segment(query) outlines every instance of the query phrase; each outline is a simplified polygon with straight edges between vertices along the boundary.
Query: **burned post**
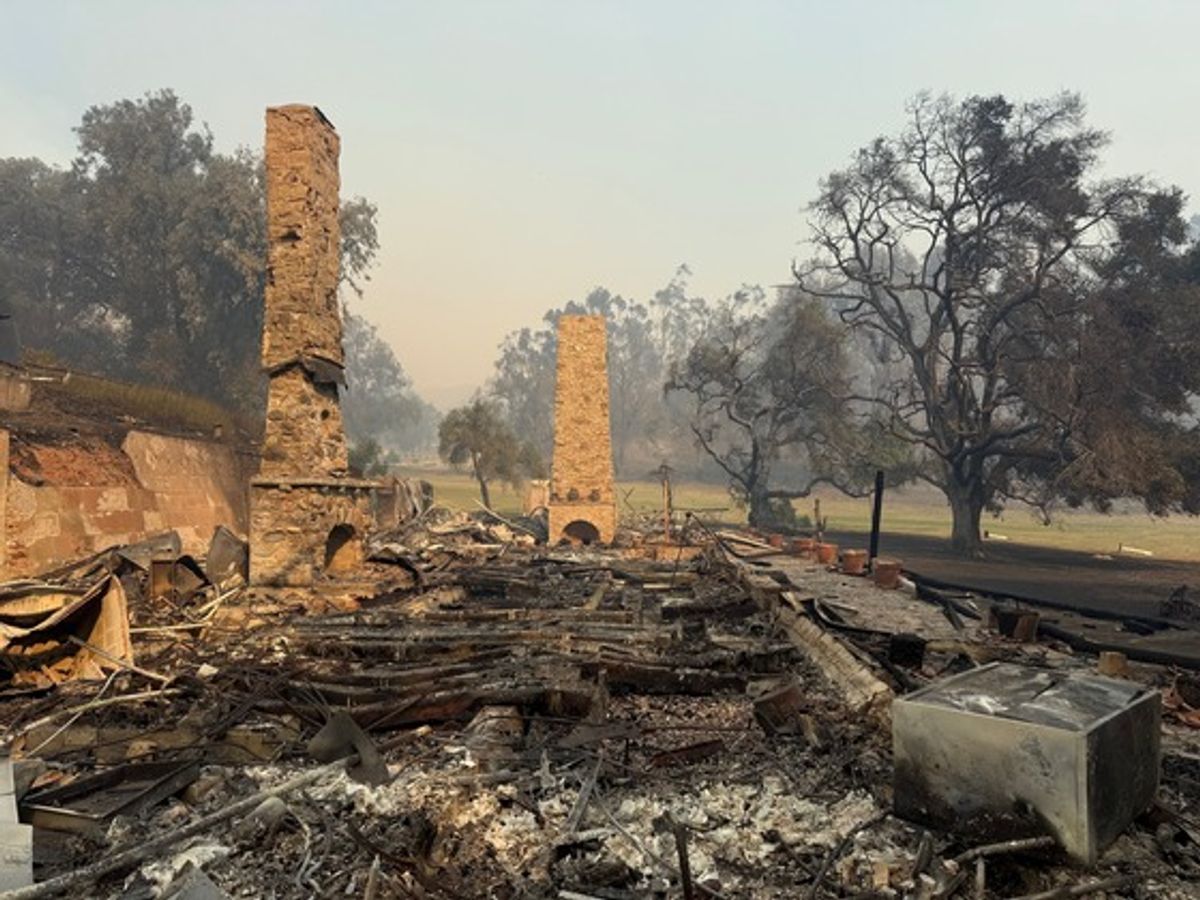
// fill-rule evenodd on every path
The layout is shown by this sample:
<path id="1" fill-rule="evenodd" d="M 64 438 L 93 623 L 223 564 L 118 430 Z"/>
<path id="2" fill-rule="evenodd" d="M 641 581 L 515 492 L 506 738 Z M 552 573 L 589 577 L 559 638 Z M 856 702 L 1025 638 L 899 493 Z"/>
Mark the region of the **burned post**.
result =
<path id="1" fill-rule="evenodd" d="M 554 423 L 554 441 L 549 502 L 549 538 L 551 543 L 567 540 L 579 543 L 611 543 L 616 531 L 616 506 L 611 445 L 606 320 L 600 315 L 564 315 L 559 318 Z"/>
<path id="2" fill-rule="evenodd" d="M 873 573 L 878 555 L 883 499 L 885 484 L 884 472 L 878 469 L 875 474 L 869 550 L 869 567 Z"/>
<path id="3" fill-rule="evenodd" d="M 348 479 L 347 447 L 339 403 L 339 386 L 344 384 L 342 328 L 338 299 L 340 239 L 339 216 L 339 138 L 330 121 L 314 106 L 291 105 L 267 109 L 265 158 L 268 231 L 268 262 L 261 358 L 270 380 L 260 471 L 251 483 L 250 530 L 250 570 L 253 583 L 299 586 L 312 584 L 318 576 L 348 570 L 361 561 L 363 534 L 371 519 L 373 483 Z"/>

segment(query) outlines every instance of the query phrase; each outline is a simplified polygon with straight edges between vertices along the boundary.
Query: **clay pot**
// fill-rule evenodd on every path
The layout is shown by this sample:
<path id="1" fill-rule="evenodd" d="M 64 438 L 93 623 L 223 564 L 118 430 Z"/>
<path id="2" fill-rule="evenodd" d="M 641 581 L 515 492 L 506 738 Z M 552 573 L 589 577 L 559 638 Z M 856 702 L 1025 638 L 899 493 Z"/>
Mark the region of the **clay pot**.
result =
<path id="1" fill-rule="evenodd" d="M 812 538 L 801 538 L 794 540 L 792 548 L 794 554 L 801 558 L 808 559 L 814 556 L 817 542 Z"/>
<path id="2" fill-rule="evenodd" d="M 897 560 L 876 558 L 873 574 L 875 584 L 882 589 L 892 590 L 897 588 L 902 570 L 901 562 Z"/>
<path id="3" fill-rule="evenodd" d="M 867 552 L 863 550 L 847 550 L 842 553 L 842 571 L 848 575 L 864 575 L 867 561 Z"/>
<path id="4" fill-rule="evenodd" d="M 1029 643 L 1036 642 L 1040 617 L 1039 612 L 1013 607 L 992 606 L 989 612 L 989 624 L 994 623 L 994 627 L 1003 636 L 1012 638 L 1020 643 Z"/>
<path id="5" fill-rule="evenodd" d="M 1109 677 L 1128 678 L 1131 674 L 1127 658 L 1124 653 L 1113 651 L 1103 651 L 1099 653 L 1098 670 L 1100 674 Z"/>
<path id="6" fill-rule="evenodd" d="M 768 538 L 768 543 L 773 547 L 777 549 L 782 549 L 784 545 L 784 536 L 780 534 L 771 533 Z"/>
<path id="7" fill-rule="evenodd" d="M 838 554 L 838 545 L 830 543 L 816 543 L 815 548 L 817 561 L 823 565 L 832 565 L 836 563 Z"/>

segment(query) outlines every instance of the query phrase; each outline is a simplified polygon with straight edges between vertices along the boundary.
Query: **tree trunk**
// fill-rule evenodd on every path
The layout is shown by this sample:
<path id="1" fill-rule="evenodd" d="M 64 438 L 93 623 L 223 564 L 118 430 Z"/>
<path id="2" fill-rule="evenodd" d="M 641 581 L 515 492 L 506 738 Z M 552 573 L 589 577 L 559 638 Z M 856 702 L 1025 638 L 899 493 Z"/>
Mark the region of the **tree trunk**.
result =
<path id="1" fill-rule="evenodd" d="M 969 557 L 982 557 L 982 542 L 980 524 L 981 516 L 984 505 L 980 490 L 976 486 L 961 483 L 951 478 L 947 480 L 945 492 L 950 504 L 952 516 L 952 530 L 951 539 L 952 549 L 958 554 Z"/>
<path id="2" fill-rule="evenodd" d="M 765 527 L 771 524 L 770 504 L 768 495 L 765 487 L 749 491 L 749 501 L 748 522 L 751 527 Z"/>
<path id="3" fill-rule="evenodd" d="M 482 475 L 478 454 L 472 454 L 472 462 L 473 470 L 479 486 L 481 495 L 481 500 L 484 506 L 491 510 L 490 497 L 486 478 Z"/>

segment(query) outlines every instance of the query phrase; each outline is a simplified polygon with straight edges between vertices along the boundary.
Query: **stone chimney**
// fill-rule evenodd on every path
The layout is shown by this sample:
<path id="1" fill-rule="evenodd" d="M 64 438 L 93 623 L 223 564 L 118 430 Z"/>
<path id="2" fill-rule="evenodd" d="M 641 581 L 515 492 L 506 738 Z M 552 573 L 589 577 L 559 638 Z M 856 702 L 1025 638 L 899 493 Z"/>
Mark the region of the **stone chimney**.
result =
<path id="1" fill-rule="evenodd" d="M 340 252 L 338 156 L 340 143 L 333 126 L 315 106 L 290 105 L 267 109 L 265 158 L 268 235 L 268 260 L 262 343 L 262 363 L 270 378 L 267 413 L 260 473 L 264 476 L 341 476 L 347 472 L 347 447 L 338 398 L 338 386 L 344 384 L 342 332 L 338 295 Z"/>
<path id="2" fill-rule="evenodd" d="M 558 320 L 554 434 L 549 510 L 549 539 L 552 544 L 564 539 L 582 543 L 611 543 L 616 531 L 616 506 L 610 430 L 609 388 L 606 353 L 606 319 L 600 315 L 563 315 Z"/>
<path id="3" fill-rule="evenodd" d="M 363 538 L 372 524 L 375 483 L 347 478 L 348 454 L 337 389 L 344 383 L 341 317 L 337 294 L 340 262 L 338 135 L 320 110 L 312 106 L 290 105 L 267 109 L 265 154 L 267 190 L 268 258 L 262 342 L 262 364 L 269 377 L 267 413 L 259 473 L 250 484 L 250 575 L 255 585 L 311 586 L 320 578 L 337 578 L 354 573 L 363 559 Z"/>

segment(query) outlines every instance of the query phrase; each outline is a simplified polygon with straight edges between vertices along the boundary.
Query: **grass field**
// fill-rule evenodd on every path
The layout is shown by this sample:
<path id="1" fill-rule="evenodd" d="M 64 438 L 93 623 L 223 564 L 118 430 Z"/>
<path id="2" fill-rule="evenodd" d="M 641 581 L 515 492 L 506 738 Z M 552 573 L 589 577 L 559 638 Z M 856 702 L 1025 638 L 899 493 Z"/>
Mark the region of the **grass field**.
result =
<path id="1" fill-rule="evenodd" d="M 1017 506 L 998 517 L 985 515 L 982 527 L 1013 542 L 1097 553 L 1116 553 L 1121 544 L 1151 551 L 1158 558 L 1200 562 L 1200 519 L 1180 516 L 1160 518 L 1138 513 L 1102 514 L 1084 511 L 1063 511 L 1050 526 L 1045 526 L 1026 509 Z M 883 529 L 892 532 L 943 537 L 949 536 L 950 512 L 936 490 L 910 488 L 889 492 L 885 499 Z M 466 510 L 478 509 L 479 489 L 466 473 L 430 468 L 397 468 L 398 475 L 423 477 L 433 483 L 438 503 Z M 676 507 L 709 510 L 700 517 L 738 523 L 745 520 L 745 512 L 735 506 L 726 490 L 720 486 L 684 483 L 673 486 Z M 818 494 L 830 530 L 865 531 L 870 527 L 870 499 L 852 499 L 831 491 Z M 657 482 L 635 481 L 618 484 L 621 511 L 649 512 L 661 509 L 661 489 Z M 507 485 L 490 485 L 494 509 L 503 515 L 521 512 L 520 496 Z M 813 499 L 796 501 L 796 512 L 812 516 Z"/>

